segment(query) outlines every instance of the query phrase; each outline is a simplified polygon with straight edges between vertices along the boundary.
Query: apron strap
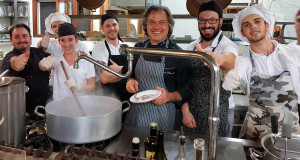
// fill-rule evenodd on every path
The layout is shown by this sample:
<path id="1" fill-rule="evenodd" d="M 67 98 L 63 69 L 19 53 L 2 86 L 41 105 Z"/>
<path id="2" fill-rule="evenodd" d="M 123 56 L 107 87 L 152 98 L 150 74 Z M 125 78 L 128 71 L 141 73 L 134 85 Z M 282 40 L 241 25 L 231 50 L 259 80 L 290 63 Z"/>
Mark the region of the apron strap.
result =
<path id="1" fill-rule="evenodd" d="M 111 57 L 111 51 L 106 40 L 104 41 L 105 43 L 105 45 L 108 51 L 109 55 L 107 64 L 109 65 L 110 61 L 109 60 Z"/>
<path id="2" fill-rule="evenodd" d="M 223 34 L 221 33 L 218 39 L 218 41 L 216 47 L 211 47 L 213 48 L 212 51 L 213 52 L 214 52 L 216 48 L 222 39 L 223 38 Z M 196 48 L 194 47 L 193 51 L 196 51 Z M 198 43 L 200 44 L 202 41 L 202 40 Z"/>

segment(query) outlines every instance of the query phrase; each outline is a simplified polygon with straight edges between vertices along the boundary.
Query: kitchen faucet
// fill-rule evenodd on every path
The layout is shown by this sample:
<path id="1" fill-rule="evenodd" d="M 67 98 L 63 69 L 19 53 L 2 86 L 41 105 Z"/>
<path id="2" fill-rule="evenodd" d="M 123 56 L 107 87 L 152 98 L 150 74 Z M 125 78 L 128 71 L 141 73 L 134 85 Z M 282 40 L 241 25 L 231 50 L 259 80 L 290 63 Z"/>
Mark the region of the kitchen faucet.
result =
<path id="1" fill-rule="evenodd" d="M 128 69 L 127 73 L 123 75 L 116 72 L 99 63 L 93 59 L 87 56 L 80 56 L 76 59 L 74 64 L 74 68 L 78 68 L 78 61 L 81 59 L 85 59 L 94 64 L 115 75 L 122 78 L 127 78 L 131 74 L 132 70 L 132 66 L 133 54 L 157 55 L 162 56 L 174 57 L 187 58 L 193 58 L 200 59 L 207 63 L 211 71 L 211 88 L 210 103 L 209 126 L 209 132 L 208 155 L 208 160 L 216 160 L 216 149 L 218 133 L 219 117 L 219 105 L 220 83 L 220 74 L 219 67 L 215 59 L 209 55 L 203 52 L 192 51 L 176 50 L 164 49 L 142 48 L 129 47 L 125 43 L 120 46 L 119 52 L 122 54 L 127 54 L 128 65 Z"/>

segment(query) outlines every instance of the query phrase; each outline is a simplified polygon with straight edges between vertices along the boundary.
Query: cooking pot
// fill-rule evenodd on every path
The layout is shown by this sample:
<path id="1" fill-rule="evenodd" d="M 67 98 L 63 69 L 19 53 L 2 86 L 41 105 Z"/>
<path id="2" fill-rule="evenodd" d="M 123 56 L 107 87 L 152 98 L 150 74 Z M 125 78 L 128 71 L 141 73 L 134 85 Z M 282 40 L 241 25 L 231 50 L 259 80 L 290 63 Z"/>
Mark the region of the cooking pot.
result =
<path id="1" fill-rule="evenodd" d="M 1 105 L 0 106 L 0 142 L 4 141 L 5 145 L 12 145 L 16 147 L 19 144 L 25 140 L 26 130 L 26 110 L 25 87 L 25 79 L 24 79 L 17 77 L 9 77 L 11 80 L 11 82 L 5 85 L 0 86 L 0 101 Z M 4 78 L 9 78 L 7 77 L 1 77 Z"/>
<path id="2" fill-rule="evenodd" d="M 280 160 L 284 159 L 293 160 L 300 160 L 300 136 L 293 133 L 291 139 L 286 139 L 282 137 L 281 136 L 280 134 L 276 135 L 271 133 L 266 135 L 262 138 L 261 143 L 265 151 L 264 155 L 264 159 L 269 160 Z M 287 151 L 285 154 L 285 144 L 287 144 Z M 286 158 L 285 156 L 286 153 Z"/>
<path id="3" fill-rule="evenodd" d="M 46 116 L 47 135 L 51 138 L 59 142 L 81 144 L 86 143 L 90 143 L 105 140 L 112 137 L 118 133 L 121 129 L 122 123 L 122 112 L 125 112 L 129 110 L 130 106 L 128 101 L 121 102 L 118 100 L 110 97 L 100 96 L 95 96 L 93 95 L 89 96 L 78 96 L 78 99 L 82 108 L 80 108 L 76 102 L 73 97 L 64 98 L 56 101 L 53 101 L 47 104 L 46 107 L 41 106 L 37 106 L 34 112 L 40 116 Z M 45 115 L 38 112 L 39 108 L 45 109 Z M 122 110 L 122 103 L 128 103 L 128 107 Z"/>

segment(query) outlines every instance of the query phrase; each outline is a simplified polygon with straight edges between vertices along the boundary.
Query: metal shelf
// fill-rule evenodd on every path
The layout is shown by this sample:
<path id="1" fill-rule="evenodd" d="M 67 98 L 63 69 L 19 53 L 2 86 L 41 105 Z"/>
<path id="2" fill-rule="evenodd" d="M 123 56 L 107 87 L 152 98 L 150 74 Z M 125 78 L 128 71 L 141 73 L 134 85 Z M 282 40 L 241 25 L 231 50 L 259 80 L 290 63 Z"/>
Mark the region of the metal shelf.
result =
<path id="1" fill-rule="evenodd" d="M 72 19 L 100 19 L 101 17 L 101 15 L 70 15 L 68 16 Z M 128 15 L 115 15 L 119 18 L 137 19 L 139 19 L 143 18 L 143 15 L 141 14 L 132 14 Z M 195 18 L 188 14 L 184 15 L 173 15 L 173 18 L 178 19 L 184 19 Z"/>
<path id="2" fill-rule="evenodd" d="M 0 0 L 0 2 L 13 3 L 14 3 L 14 0 Z"/>

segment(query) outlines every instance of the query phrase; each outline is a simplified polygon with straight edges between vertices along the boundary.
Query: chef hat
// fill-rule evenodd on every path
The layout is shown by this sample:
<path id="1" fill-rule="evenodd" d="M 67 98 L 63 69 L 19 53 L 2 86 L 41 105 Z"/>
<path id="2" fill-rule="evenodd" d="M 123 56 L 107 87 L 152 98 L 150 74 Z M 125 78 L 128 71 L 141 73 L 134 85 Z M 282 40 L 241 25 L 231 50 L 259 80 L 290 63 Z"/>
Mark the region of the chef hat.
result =
<path id="1" fill-rule="evenodd" d="M 46 28 L 49 33 L 54 34 L 51 28 L 51 24 L 56 21 L 63 21 L 69 23 L 71 23 L 71 21 L 70 17 L 64 14 L 65 13 L 54 12 L 56 13 L 51 13 L 45 20 L 45 24 Z"/>
<path id="2" fill-rule="evenodd" d="M 221 8 L 217 2 L 213 1 L 207 1 L 203 3 L 199 6 L 198 15 L 198 17 L 200 13 L 204 11 L 208 11 L 207 10 L 216 12 L 219 16 L 219 18 L 222 18 L 223 13 Z"/>
<path id="3" fill-rule="evenodd" d="M 107 14 L 101 16 L 101 24 L 103 27 L 104 22 L 109 19 L 114 19 L 118 22 L 119 22 L 118 19 L 115 14 L 111 13 L 107 13 Z"/>
<path id="4" fill-rule="evenodd" d="M 76 28 L 70 23 L 64 23 L 60 25 L 59 24 L 58 31 L 58 37 L 61 37 L 71 35 L 75 35 L 75 36 L 77 35 Z"/>
<path id="5" fill-rule="evenodd" d="M 267 9 L 260 5 L 256 4 L 253 4 L 255 5 L 246 8 L 238 12 L 234 17 L 232 24 L 234 32 L 235 35 L 242 40 L 246 42 L 249 42 L 246 37 L 244 37 L 241 33 L 241 23 L 244 18 L 249 15 L 254 14 L 260 15 L 269 25 L 269 29 L 267 33 L 270 38 L 273 36 L 273 32 L 275 21 L 274 17 L 273 16 Z"/>

